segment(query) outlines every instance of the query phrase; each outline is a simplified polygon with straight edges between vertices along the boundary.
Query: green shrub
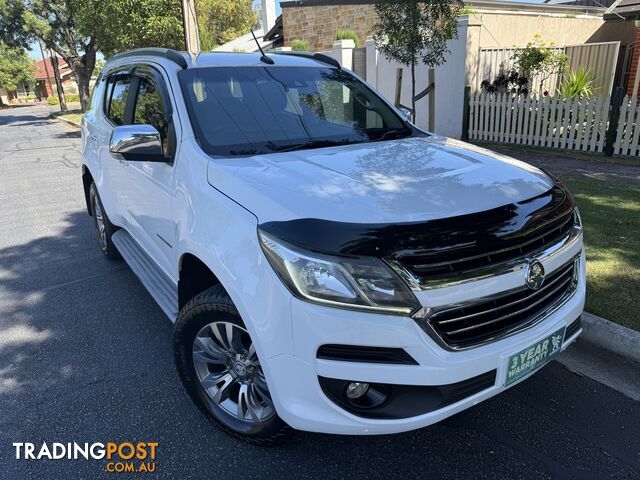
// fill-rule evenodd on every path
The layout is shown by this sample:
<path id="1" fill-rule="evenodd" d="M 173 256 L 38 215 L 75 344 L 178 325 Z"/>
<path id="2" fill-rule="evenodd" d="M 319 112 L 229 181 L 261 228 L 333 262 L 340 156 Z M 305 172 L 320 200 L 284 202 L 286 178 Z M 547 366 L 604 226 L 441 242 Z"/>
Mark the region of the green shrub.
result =
<path id="1" fill-rule="evenodd" d="M 67 103 L 78 102 L 80 101 L 80 98 L 78 94 L 68 94 L 70 95 L 65 95 L 65 99 Z M 51 106 L 59 105 L 59 100 L 57 96 L 52 95 L 52 96 L 47 97 L 47 104 Z"/>
<path id="2" fill-rule="evenodd" d="M 308 51 L 310 50 L 308 41 L 303 39 L 294 39 L 292 42 L 291 47 L 293 51 Z"/>
<path id="3" fill-rule="evenodd" d="M 355 32 L 351 30 L 340 30 L 336 32 L 336 40 L 346 40 L 350 39 L 354 41 L 356 49 L 360 47 L 360 40 Z"/>
<path id="4" fill-rule="evenodd" d="M 573 100 L 576 98 L 589 97 L 595 94 L 596 88 L 595 81 L 590 71 L 581 66 L 572 71 L 564 77 L 562 85 L 559 91 L 565 98 L 569 97 Z"/>

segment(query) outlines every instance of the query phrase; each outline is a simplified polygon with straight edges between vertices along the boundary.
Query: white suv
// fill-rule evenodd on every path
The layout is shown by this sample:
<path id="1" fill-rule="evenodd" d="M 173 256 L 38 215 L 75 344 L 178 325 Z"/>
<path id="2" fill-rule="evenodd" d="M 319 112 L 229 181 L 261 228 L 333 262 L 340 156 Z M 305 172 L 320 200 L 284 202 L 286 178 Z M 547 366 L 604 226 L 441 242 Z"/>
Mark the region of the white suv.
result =
<path id="1" fill-rule="evenodd" d="M 400 432 L 432 424 L 503 391 L 543 365 L 578 336 L 585 295 L 585 265 L 580 218 L 569 192 L 558 180 L 537 168 L 474 146 L 420 131 L 364 82 L 324 55 L 206 53 L 193 58 L 171 50 L 142 49 L 115 56 L 108 62 L 96 84 L 90 110 L 83 118 L 83 181 L 89 213 L 94 218 L 101 248 L 107 258 L 123 257 L 175 326 L 175 361 L 184 386 L 196 404 L 222 429 L 260 445 L 278 441 L 289 428 L 343 434 L 378 434 Z"/>

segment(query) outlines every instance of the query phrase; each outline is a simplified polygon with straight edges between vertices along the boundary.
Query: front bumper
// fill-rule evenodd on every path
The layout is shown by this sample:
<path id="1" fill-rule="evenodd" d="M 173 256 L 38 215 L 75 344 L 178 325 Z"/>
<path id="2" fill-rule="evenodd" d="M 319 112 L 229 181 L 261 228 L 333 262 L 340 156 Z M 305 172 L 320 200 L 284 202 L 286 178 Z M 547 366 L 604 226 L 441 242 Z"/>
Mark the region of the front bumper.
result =
<path id="1" fill-rule="evenodd" d="M 291 426 L 300 430 L 339 434 L 382 434 L 402 432 L 427 426 L 472 406 L 503 391 L 509 357 L 576 320 L 583 311 L 585 296 L 585 256 L 580 242 L 567 256 L 581 254 L 577 289 L 569 300 L 543 320 L 524 330 L 491 343 L 461 351 L 445 350 L 411 318 L 336 309 L 291 298 L 293 353 L 276 355 L 263 361 L 278 414 Z M 350 413 L 329 399 L 320 386 L 319 377 L 374 383 L 401 385 L 448 385 L 475 377 L 492 370 L 496 371 L 495 383 L 490 387 L 437 410 L 409 418 L 387 419 L 364 418 Z M 418 365 L 399 365 L 362 363 L 317 359 L 316 355 L 319 347 L 327 344 L 339 344 L 402 348 L 417 361 Z M 451 303 L 469 295 L 483 296 L 508 287 L 522 280 L 514 277 L 503 276 L 466 286 L 424 293 L 418 298 L 424 306 L 435 301 Z M 544 268 L 550 271 L 567 258 L 564 254 L 562 258 L 549 258 Z M 563 350 L 579 335 L 578 331 L 564 341 Z"/>

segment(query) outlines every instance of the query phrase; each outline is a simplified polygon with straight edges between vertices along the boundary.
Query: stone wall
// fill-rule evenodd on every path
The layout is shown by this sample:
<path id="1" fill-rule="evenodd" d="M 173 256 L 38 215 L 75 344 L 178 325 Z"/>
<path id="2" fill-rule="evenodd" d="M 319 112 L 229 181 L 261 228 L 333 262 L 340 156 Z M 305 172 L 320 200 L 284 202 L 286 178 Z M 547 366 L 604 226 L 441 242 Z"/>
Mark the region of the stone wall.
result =
<path id="1" fill-rule="evenodd" d="M 331 50 L 337 30 L 353 30 L 359 37 L 361 46 L 364 46 L 364 39 L 371 34 L 373 26 L 376 22 L 376 15 L 372 4 L 355 4 L 353 5 L 299 6 L 283 7 L 282 12 L 284 37 L 286 46 L 290 46 L 292 41 L 296 39 L 302 39 L 307 40 L 311 51 L 326 51 Z"/>

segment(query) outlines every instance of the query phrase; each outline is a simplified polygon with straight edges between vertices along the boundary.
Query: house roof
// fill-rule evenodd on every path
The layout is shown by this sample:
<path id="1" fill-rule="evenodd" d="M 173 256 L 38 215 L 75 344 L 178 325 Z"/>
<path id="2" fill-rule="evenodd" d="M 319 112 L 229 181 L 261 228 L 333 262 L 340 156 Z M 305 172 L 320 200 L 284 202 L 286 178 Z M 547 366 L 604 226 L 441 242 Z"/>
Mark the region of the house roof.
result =
<path id="1" fill-rule="evenodd" d="M 279 15 L 276 20 L 273 26 L 263 37 L 265 41 L 272 41 L 276 42 L 283 37 L 283 26 L 282 15 Z"/>
<path id="2" fill-rule="evenodd" d="M 48 78 L 54 78 L 53 68 L 51 60 L 52 58 L 48 57 L 43 60 L 36 62 L 36 71 L 35 76 L 36 80 L 45 80 Z M 70 70 L 67 64 L 64 59 L 58 57 L 58 62 L 61 75 L 67 74 Z"/>
<path id="3" fill-rule="evenodd" d="M 249 32 L 213 49 L 214 52 L 257 52 L 258 48 L 251 32 Z M 263 49 L 267 49 L 271 45 L 271 41 L 266 41 L 263 37 L 263 31 L 261 28 L 254 30 L 254 33 L 258 42 Z"/>
<path id="4" fill-rule="evenodd" d="M 605 13 L 604 18 L 605 20 L 624 19 L 634 20 L 635 19 L 640 19 L 640 0 L 617 0 Z"/>

